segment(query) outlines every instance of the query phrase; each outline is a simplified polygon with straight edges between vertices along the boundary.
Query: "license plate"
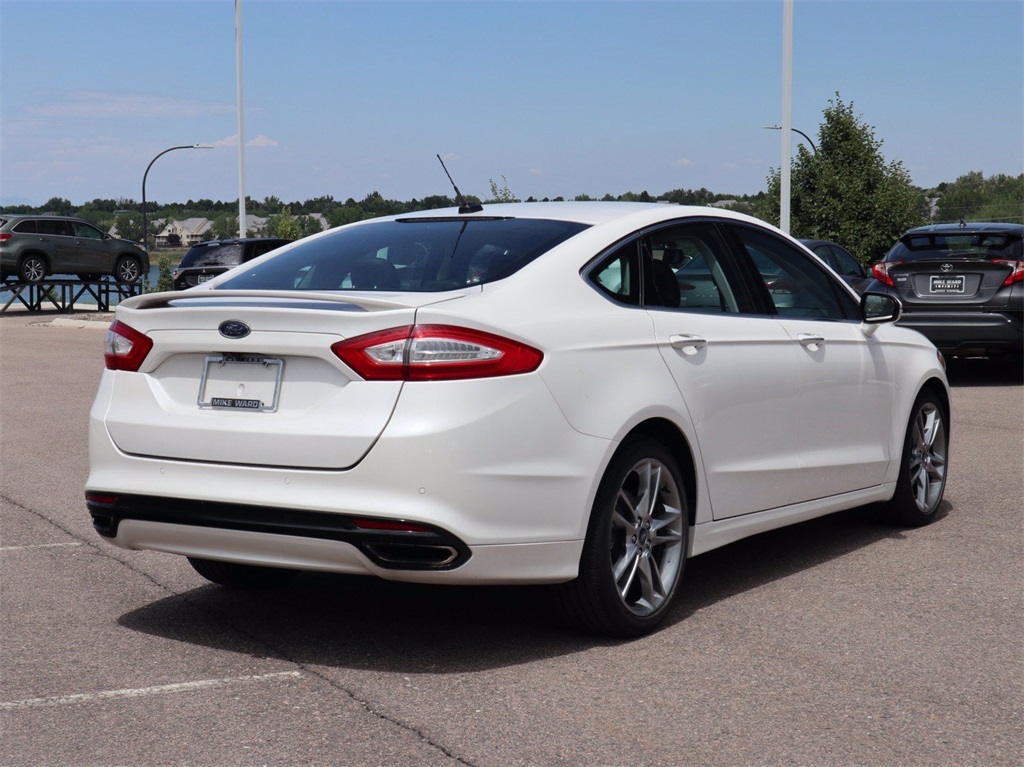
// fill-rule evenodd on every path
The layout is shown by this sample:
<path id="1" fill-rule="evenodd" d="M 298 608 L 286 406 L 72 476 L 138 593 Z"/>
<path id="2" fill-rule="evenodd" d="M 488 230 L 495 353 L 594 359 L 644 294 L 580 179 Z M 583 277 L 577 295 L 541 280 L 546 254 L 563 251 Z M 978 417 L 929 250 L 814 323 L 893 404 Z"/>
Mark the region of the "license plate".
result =
<path id="1" fill-rule="evenodd" d="M 213 279 L 214 275 L 201 274 L 197 276 L 197 284 L 206 282 Z"/>
<path id="2" fill-rule="evenodd" d="M 965 289 L 965 279 L 963 275 L 955 276 L 949 276 L 931 275 L 929 285 L 929 292 L 935 294 L 951 294 L 964 293 Z"/>
<path id="3" fill-rule="evenodd" d="M 200 409 L 217 409 L 256 412 L 275 412 L 278 406 L 283 368 L 282 359 L 240 355 L 212 355 L 205 358 L 197 402 Z"/>

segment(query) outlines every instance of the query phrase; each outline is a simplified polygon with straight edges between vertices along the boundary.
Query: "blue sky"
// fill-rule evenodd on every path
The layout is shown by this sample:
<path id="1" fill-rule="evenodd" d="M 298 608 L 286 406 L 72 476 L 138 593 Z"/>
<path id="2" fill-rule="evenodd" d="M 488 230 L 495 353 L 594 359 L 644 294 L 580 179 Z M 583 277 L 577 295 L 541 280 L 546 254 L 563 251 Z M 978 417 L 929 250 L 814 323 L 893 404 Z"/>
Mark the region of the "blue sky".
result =
<path id="1" fill-rule="evenodd" d="M 705 188 L 722 193 L 757 193 L 780 160 L 780 134 L 761 127 L 781 122 L 782 0 L 498 2 L 242 0 L 247 196 L 292 201 L 322 196 L 359 199 L 373 191 L 401 200 L 451 192 L 434 155 L 440 153 L 463 193 L 487 196 L 492 178 L 521 198 Z M 163 202 L 238 198 L 234 0 L 64 0 L 0 0 L 0 201 L 40 204 L 57 195 L 79 205 L 95 198 L 141 198 L 142 174 L 157 152 L 181 144 L 212 144 L 216 149 L 172 152 L 155 163 L 147 178 L 147 199 Z M 1024 172 L 1024 4 L 1018 0 L 796 0 L 794 11 L 793 126 L 815 137 L 824 110 L 837 91 L 874 130 L 887 160 L 901 160 L 916 184 L 929 187 L 973 170 L 1017 175 Z"/>

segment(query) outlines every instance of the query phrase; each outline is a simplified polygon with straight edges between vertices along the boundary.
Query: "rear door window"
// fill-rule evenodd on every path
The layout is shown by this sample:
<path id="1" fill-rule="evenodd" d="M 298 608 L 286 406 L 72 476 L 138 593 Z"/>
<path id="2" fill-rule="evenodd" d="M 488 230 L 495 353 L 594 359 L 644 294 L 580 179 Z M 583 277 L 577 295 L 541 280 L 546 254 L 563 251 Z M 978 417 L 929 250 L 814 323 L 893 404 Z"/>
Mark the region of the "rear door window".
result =
<path id="1" fill-rule="evenodd" d="M 838 287 L 833 278 L 808 256 L 784 240 L 766 231 L 747 226 L 732 225 L 728 228 L 738 240 L 758 275 L 770 304 L 777 314 L 788 317 L 840 320 L 856 319 L 858 311 L 855 301 Z"/>
<path id="2" fill-rule="evenodd" d="M 70 232 L 66 221 L 58 220 L 38 219 L 36 222 L 38 233 L 59 236 L 69 236 Z"/>

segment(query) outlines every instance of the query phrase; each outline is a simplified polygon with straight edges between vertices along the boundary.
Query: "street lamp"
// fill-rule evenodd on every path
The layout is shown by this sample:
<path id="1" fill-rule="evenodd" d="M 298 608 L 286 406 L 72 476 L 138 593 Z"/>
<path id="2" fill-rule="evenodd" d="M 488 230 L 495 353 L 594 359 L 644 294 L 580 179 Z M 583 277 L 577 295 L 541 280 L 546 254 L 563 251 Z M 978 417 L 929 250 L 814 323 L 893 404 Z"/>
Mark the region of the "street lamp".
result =
<path id="1" fill-rule="evenodd" d="M 790 127 L 792 131 L 797 133 L 804 137 L 810 145 L 814 154 L 816 154 L 816 147 L 813 142 L 808 135 L 798 129 Z M 770 125 L 768 126 L 764 126 L 763 125 L 764 129 L 777 130 L 782 130 L 782 127 L 778 125 Z"/>
<path id="2" fill-rule="evenodd" d="M 204 145 L 183 145 L 171 147 L 162 151 L 152 159 L 147 167 L 143 177 L 142 186 L 142 213 L 143 235 L 143 247 L 148 250 L 148 237 L 146 207 L 146 180 L 150 169 L 157 159 L 167 153 L 175 150 L 184 149 L 211 149 L 215 147 Z"/>

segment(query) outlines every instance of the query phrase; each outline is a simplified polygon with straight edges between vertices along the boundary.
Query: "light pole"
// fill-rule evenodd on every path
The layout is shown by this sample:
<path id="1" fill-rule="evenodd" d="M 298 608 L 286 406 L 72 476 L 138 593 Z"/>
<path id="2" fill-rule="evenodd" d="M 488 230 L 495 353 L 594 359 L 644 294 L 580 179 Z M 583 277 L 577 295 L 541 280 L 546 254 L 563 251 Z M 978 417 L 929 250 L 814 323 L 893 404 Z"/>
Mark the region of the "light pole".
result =
<path id="1" fill-rule="evenodd" d="M 816 146 L 807 134 L 803 132 L 798 129 L 791 127 L 790 130 L 799 134 L 805 138 L 810 145 L 813 153 L 816 154 Z M 770 125 L 768 126 L 764 126 L 763 125 L 764 129 L 777 130 L 782 130 L 781 126 L 777 125 Z"/>
<path id="2" fill-rule="evenodd" d="M 162 151 L 152 159 L 147 167 L 143 177 L 142 186 L 142 213 L 143 235 L 143 246 L 148 252 L 148 237 L 146 207 L 146 180 L 150 169 L 157 159 L 167 153 L 175 150 L 184 149 L 212 149 L 212 146 L 200 145 L 183 145 L 171 147 Z"/>

